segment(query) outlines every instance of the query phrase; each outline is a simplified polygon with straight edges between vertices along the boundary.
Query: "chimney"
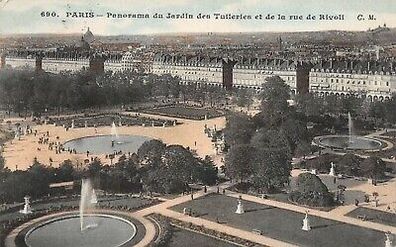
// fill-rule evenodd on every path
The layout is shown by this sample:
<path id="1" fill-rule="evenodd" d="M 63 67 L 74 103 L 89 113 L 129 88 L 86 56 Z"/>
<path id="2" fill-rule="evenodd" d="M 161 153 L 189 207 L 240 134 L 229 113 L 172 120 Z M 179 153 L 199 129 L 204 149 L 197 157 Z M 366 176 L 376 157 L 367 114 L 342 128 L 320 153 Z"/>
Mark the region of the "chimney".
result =
<path id="1" fill-rule="evenodd" d="M 351 71 L 352 69 L 353 71 L 353 67 L 354 63 L 352 59 L 350 62 Z"/>
<path id="2" fill-rule="evenodd" d="M 370 61 L 368 61 L 367 64 L 367 72 L 369 72 L 371 68 L 370 65 Z"/>
<path id="3" fill-rule="evenodd" d="M 330 69 L 333 69 L 333 59 L 330 59 Z"/>

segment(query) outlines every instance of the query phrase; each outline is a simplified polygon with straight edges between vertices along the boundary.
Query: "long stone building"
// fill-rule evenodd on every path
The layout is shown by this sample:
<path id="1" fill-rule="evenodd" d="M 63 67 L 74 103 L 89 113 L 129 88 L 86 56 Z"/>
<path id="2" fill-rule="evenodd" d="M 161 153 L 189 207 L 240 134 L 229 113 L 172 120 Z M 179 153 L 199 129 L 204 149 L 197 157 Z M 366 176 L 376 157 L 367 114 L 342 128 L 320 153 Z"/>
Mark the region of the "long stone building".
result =
<path id="1" fill-rule="evenodd" d="M 153 61 L 152 72 L 159 75 L 165 74 L 169 74 L 173 76 L 178 76 L 183 82 L 188 83 L 193 82 L 200 83 L 204 83 L 212 85 L 226 86 L 233 83 L 231 83 L 232 78 L 227 78 L 227 76 L 223 76 L 223 67 L 227 67 L 228 65 L 233 63 L 233 61 L 224 59 L 217 57 L 204 57 L 198 56 L 178 55 L 160 54 L 156 54 Z"/>
<path id="2" fill-rule="evenodd" d="M 380 100 L 380 101 L 388 99 L 396 92 L 396 73 L 395 69 L 396 63 L 393 61 L 365 61 L 343 60 L 330 60 L 326 61 L 321 61 L 313 67 L 309 75 L 309 91 L 323 96 L 330 95 L 342 96 L 353 95 L 362 97 L 366 97 L 370 100 Z"/>
<path id="3" fill-rule="evenodd" d="M 237 59 L 228 59 L 217 57 L 208 57 L 180 55 L 161 54 L 157 54 L 154 59 L 153 64 L 153 74 L 169 74 L 180 77 L 181 80 L 186 83 L 194 82 L 222 86 L 229 88 L 235 87 L 238 88 L 248 88 L 260 90 L 266 78 L 277 75 L 281 77 L 290 87 L 293 93 L 300 92 L 308 92 L 309 72 L 311 67 L 309 63 L 279 59 L 257 58 L 246 58 L 242 57 Z"/>

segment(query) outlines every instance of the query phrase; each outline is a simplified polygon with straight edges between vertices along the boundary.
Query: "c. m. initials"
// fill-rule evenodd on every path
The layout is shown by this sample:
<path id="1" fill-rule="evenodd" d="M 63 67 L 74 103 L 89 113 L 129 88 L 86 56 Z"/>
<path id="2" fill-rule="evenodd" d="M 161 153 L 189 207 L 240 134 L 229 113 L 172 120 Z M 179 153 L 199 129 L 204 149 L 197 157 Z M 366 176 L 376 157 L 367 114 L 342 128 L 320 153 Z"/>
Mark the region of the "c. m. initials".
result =
<path id="1" fill-rule="evenodd" d="M 369 14 L 368 16 L 368 20 L 376 20 L 375 16 L 373 14 Z"/>

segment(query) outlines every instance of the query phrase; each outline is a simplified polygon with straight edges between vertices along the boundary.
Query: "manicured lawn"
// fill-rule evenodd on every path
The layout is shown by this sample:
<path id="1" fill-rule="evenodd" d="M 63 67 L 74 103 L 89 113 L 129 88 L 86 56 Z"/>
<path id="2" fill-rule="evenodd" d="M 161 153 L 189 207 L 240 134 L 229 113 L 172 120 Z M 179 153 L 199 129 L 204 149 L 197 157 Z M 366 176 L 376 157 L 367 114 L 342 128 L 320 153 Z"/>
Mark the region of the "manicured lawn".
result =
<path id="1" fill-rule="evenodd" d="M 391 226 L 396 227 L 396 213 L 394 212 L 386 212 L 378 210 L 366 208 L 364 207 L 360 207 L 350 212 L 346 215 L 353 218 L 357 218 L 359 214 L 359 216 L 366 216 L 368 220 L 374 222 Z"/>
<path id="2" fill-rule="evenodd" d="M 187 247 L 185 246 L 194 247 L 232 247 L 237 246 L 211 237 L 197 233 L 187 230 L 182 229 L 177 227 L 173 227 L 174 230 L 172 238 L 169 244 L 169 247 Z"/>
<path id="3" fill-rule="evenodd" d="M 385 234 L 381 232 L 369 229 L 346 224 L 341 222 L 310 216 L 312 229 L 314 230 L 308 232 L 301 230 L 304 214 L 247 201 L 243 201 L 246 213 L 241 215 L 235 214 L 237 199 L 217 194 L 212 194 L 195 200 L 180 204 L 172 208 L 170 208 L 181 213 L 185 207 L 190 208 L 200 217 L 214 222 L 218 221 L 224 224 L 244 230 L 250 231 L 257 229 L 261 230 L 264 235 L 272 238 L 302 246 L 319 246 L 323 247 L 346 246 L 365 246 L 369 247 L 376 246 L 383 246 L 385 238 Z"/>

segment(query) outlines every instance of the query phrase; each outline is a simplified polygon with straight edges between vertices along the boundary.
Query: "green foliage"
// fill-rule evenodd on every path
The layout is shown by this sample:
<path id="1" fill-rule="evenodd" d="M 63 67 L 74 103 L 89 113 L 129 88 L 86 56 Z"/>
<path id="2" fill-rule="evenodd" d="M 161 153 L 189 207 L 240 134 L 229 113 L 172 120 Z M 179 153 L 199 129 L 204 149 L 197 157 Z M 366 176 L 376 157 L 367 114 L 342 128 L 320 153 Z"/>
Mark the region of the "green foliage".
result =
<path id="1" fill-rule="evenodd" d="M 303 173 L 298 176 L 297 181 L 297 191 L 301 193 L 309 193 L 313 192 L 321 194 L 328 193 L 328 189 L 318 176 L 315 175 L 310 173 Z"/>
<path id="2" fill-rule="evenodd" d="M 272 77 L 268 77 L 262 86 L 262 92 L 260 96 L 263 103 L 262 107 L 267 108 L 271 111 L 275 113 L 286 113 L 288 109 L 288 105 L 287 100 L 290 99 L 290 87 L 286 84 L 284 82 L 279 76 L 274 76 Z"/>
<path id="3" fill-rule="evenodd" d="M 1 155 L 0 153 L 0 171 L 4 169 L 5 165 L 5 160 Z"/>
<path id="4" fill-rule="evenodd" d="M 157 141 L 155 145 L 153 142 L 144 145 L 144 151 L 140 152 L 144 156 L 145 163 L 143 169 L 142 177 L 144 186 L 145 189 L 152 192 L 167 193 L 179 193 L 188 189 L 187 184 L 199 182 L 210 185 L 216 184 L 217 179 L 217 170 L 214 165 L 212 160 L 208 157 L 203 160 L 193 155 L 191 151 L 179 145 L 170 145 L 163 148 Z M 154 153 L 156 155 L 146 155 Z"/>
<path id="5" fill-rule="evenodd" d="M 274 192 L 278 189 L 283 188 L 285 184 L 289 183 L 289 178 L 292 167 L 290 161 L 290 155 L 281 150 L 257 148 L 254 156 L 252 181 L 255 188 L 266 191 L 269 193 Z"/>
<path id="6" fill-rule="evenodd" d="M 249 108 L 253 103 L 253 91 L 248 89 L 237 89 L 237 91 L 234 96 L 233 99 L 233 103 L 240 107 L 247 107 Z"/>
<path id="7" fill-rule="evenodd" d="M 373 156 L 370 157 L 365 159 L 360 165 L 364 176 L 373 179 L 381 179 L 385 177 L 386 165 L 386 164 L 381 158 Z"/>
<path id="8" fill-rule="evenodd" d="M 298 176 L 297 181 L 297 190 L 290 194 L 290 200 L 302 205 L 306 205 L 314 207 L 323 207 L 332 206 L 334 203 L 333 197 L 331 193 L 329 193 L 328 189 L 324 183 L 320 179 L 320 178 L 313 174 L 309 173 L 303 173 Z"/>
<path id="9" fill-rule="evenodd" d="M 137 154 L 141 161 L 159 162 L 159 160 L 166 146 L 162 141 L 153 139 L 145 142 L 140 146 L 137 152 Z"/>
<path id="10" fill-rule="evenodd" d="M 244 144 L 248 144 L 255 130 L 255 128 L 254 124 L 249 116 L 243 113 L 234 113 L 227 116 L 226 125 L 225 129 L 224 130 L 224 136 L 225 140 L 228 145 Z"/>
<path id="11" fill-rule="evenodd" d="M 356 155 L 348 153 L 342 156 L 336 165 L 337 165 L 337 171 L 348 175 L 355 176 L 361 176 L 362 174 L 360 164 L 361 163 L 363 159 L 359 157 Z"/>
<path id="12" fill-rule="evenodd" d="M 0 104 L 9 111 L 14 111 L 18 113 L 27 112 L 34 112 L 37 116 L 46 109 L 57 109 L 59 111 L 64 108 L 73 109 L 82 109 L 92 107 L 112 106 L 113 105 L 128 104 L 141 101 L 147 97 L 154 96 L 178 96 L 180 91 L 180 79 L 169 75 L 162 75 L 144 74 L 128 71 L 118 72 L 114 73 L 110 72 L 106 72 L 100 75 L 93 75 L 86 71 L 81 71 L 74 74 L 64 73 L 60 74 L 42 73 L 36 73 L 32 71 L 6 69 L 0 71 Z"/>
<path id="13" fill-rule="evenodd" d="M 230 177 L 235 179 L 244 180 L 248 178 L 252 175 L 253 171 L 253 161 L 255 153 L 255 149 L 252 145 L 246 144 L 242 144 L 240 145 L 233 145 L 228 152 L 225 158 L 225 167 L 226 175 Z"/>

